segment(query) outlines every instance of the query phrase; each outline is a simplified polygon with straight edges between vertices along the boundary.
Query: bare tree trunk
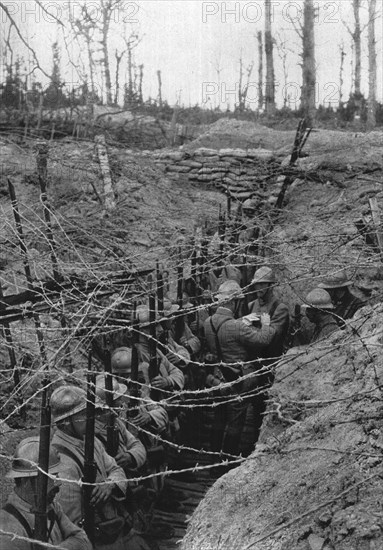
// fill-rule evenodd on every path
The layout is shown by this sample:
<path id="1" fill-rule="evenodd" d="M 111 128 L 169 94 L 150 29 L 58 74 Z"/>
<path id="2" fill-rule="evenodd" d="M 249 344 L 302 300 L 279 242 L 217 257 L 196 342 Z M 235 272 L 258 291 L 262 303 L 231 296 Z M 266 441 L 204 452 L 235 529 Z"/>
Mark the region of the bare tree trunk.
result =
<path id="1" fill-rule="evenodd" d="M 240 55 L 239 62 L 239 73 L 238 94 L 238 107 L 240 112 L 243 112 L 244 108 L 243 96 L 242 95 L 243 89 L 242 91 L 243 79 L 243 67 L 242 50 Z"/>
<path id="2" fill-rule="evenodd" d="M 247 76 L 245 85 L 242 92 L 242 96 L 243 110 L 245 109 L 247 96 L 250 84 L 251 75 L 254 67 L 254 62 L 252 61 L 248 66 L 246 70 L 246 74 Z"/>
<path id="3" fill-rule="evenodd" d="M 43 102 L 43 94 L 41 90 L 39 93 L 39 101 L 37 113 L 37 124 L 36 128 L 38 132 L 39 131 L 41 124 L 42 120 Z"/>
<path id="4" fill-rule="evenodd" d="M 263 40 L 262 31 L 258 31 L 257 35 L 258 43 L 258 100 L 258 109 L 262 111 L 264 101 L 263 92 Z"/>
<path id="5" fill-rule="evenodd" d="M 115 91 L 114 102 L 117 106 L 118 102 L 118 99 L 120 87 L 119 79 L 120 73 L 120 66 L 123 56 L 125 52 L 120 53 L 119 55 L 117 49 L 115 52 L 116 61 L 116 65 L 115 86 Z"/>
<path id="6" fill-rule="evenodd" d="M 103 7 L 102 12 L 103 21 L 101 46 L 102 46 L 103 57 L 102 61 L 104 69 L 106 100 L 107 105 L 112 105 L 113 103 L 112 91 L 111 76 L 109 60 L 108 41 L 108 36 L 110 21 L 110 15 L 108 7 Z"/>
<path id="7" fill-rule="evenodd" d="M 266 85 L 265 100 L 266 114 L 273 115 L 275 111 L 275 81 L 273 57 L 273 41 L 271 29 L 272 14 L 271 5 L 271 0 L 265 0 L 265 44 L 266 66 Z"/>
<path id="8" fill-rule="evenodd" d="M 275 42 L 277 49 L 278 56 L 281 60 L 282 64 L 284 81 L 283 94 L 283 107 L 287 109 L 288 97 L 287 93 L 288 87 L 288 71 L 287 60 L 288 54 L 287 43 L 286 39 L 283 39 L 280 33 L 277 33 L 277 37 Z"/>
<path id="9" fill-rule="evenodd" d="M 91 91 L 93 98 L 95 95 L 95 91 L 94 70 L 94 62 L 92 49 L 91 45 L 92 41 L 90 35 L 89 29 L 85 29 L 83 32 L 85 39 L 87 47 L 87 52 L 89 68 L 89 72 L 91 87 Z"/>
<path id="10" fill-rule="evenodd" d="M 162 86 L 161 71 L 159 70 L 157 70 L 158 84 L 158 97 L 159 107 L 162 108 Z"/>
<path id="11" fill-rule="evenodd" d="M 360 96 L 361 94 L 361 35 L 360 12 L 360 6 L 361 0 L 353 0 L 353 9 L 355 21 L 355 27 L 352 36 L 354 42 L 355 50 L 355 78 L 354 85 L 355 95 Z"/>
<path id="12" fill-rule="evenodd" d="M 341 109 L 343 105 L 343 86 L 344 82 L 343 78 L 344 66 L 344 60 L 346 56 L 345 50 L 344 49 L 344 45 L 343 40 L 340 46 L 340 61 L 339 82 L 339 108 Z"/>
<path id="13" fill-rule="evenodd" d="M 376 127 L 376 101 L 377 79 L 376 43 L 375 36 L 376 0 L 369 0 L 369 6 L 368 4 L 369 11 L 368 34 L 368 49 L 369 71 L 369 89 L 368 100 L 367 123 L 369 129 Z"/>
<path id="14" fill-rule="evenodd" d="M 141 64 L 139 66 L 139 79 L 138 92 L 138 96 L 140 104 L 143 104 L 143 89 L 142 91 L 143 77 L 144 66 L 145 65 Z"/>
<path id="15" fill-rule="evenodd" d="M 179 111 L 179 106 L 180 105 L 176 104 L 173 111 L 170 128 L 170 141 L 171 145 L 174 145 L 176 140 L 177 119 Z"/>
<path id="16" fill-rule="evenodd" d="M 303 110 L 307 125 L 312 127 L 315 116 L 315 99 L 316 78 L 315 55 L 314 13 L 314 0 L 305 0 L 304 7 L 304 22 L 302 31 L 303 45 L 302 58 L 303 56 L 302 71 L 302 83 L 301 106 Z"/>
<path id="17" fill-rule="evenodd" d="M 133 100 L 133 71 L 132 54 L 132 50 L 130 44 L 128 44 L 128 104 L 131 105 Z"/>

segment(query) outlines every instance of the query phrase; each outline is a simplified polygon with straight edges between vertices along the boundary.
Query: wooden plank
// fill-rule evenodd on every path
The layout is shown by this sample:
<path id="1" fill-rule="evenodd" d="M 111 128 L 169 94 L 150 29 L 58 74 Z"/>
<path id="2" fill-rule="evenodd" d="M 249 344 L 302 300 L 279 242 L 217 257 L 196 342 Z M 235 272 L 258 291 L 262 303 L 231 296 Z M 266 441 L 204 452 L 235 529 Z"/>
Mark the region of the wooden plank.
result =
<path id="1" fill-rule="evenodd" d="M 103 134 L 100 134 L 95 137 L 95 140 L 97 151 L 100 168 L 103 180 L 104 190 L 104 200 L 105 208 L 108 212 L 114 210 L 116 206 L 115 197 L 110 169 L 106 144 L 105 137 Z"/>
<path id="2" fill-rule="evenodd" d="M 381 220 L 380 211 L 376 197 L 374 197 L 369 199 L 369 203 L 373 221 L 376 235 L 379 248 L 382 259 L 383 259 L 383 237 L 381 227 Z"/>

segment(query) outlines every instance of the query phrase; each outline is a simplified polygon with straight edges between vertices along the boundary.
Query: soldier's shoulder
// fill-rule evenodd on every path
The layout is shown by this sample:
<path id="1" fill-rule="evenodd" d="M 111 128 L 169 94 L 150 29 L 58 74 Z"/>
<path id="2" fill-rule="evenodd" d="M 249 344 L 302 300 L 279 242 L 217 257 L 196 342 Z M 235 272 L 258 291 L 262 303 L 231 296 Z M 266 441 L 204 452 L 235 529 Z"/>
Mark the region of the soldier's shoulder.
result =
<path id="1" fill-rule="evenodd" d="M 287 311 L 285 312 L 289 312 L 289 307 L 283 302 L 279 302 L 277 308 L 277 309 Z"/>

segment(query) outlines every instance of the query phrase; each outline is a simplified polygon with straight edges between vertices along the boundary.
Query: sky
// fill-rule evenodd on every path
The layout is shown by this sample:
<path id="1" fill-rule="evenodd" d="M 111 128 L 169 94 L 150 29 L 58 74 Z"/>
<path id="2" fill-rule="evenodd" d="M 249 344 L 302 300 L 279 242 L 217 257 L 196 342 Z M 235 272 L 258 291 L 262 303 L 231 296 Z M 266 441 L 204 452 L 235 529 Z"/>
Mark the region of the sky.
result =
<path id="1" fill-rule="evenodd" d="M 257 77 L 258 57 L 257 32 L 264 29 L 264 0 L 253 1 L 208 2 L 199 0 L 144 0 L 134 2 L 121 0 L 120 8 L 113 13 L 109 47 L 113 58 L 115 49 L 120 51 L 122 46 L 120 35 L 124 27 L 138 32 L 142 39 L 134 52 L 135 63 L 144 65 L 143 93 L 145 98 L 158 96 L 157 70 L 161 70 L 164 97 L 171 105 L 177 101 L 186 106 L 197 104 L 225 109 L 228 104 L 233 107 L 237 93 L 239 77 L 239 60 L 242 56 L 244 70 L 254 62 L 248 95 L 251 106 L 257 107 Z M 317 103 L 337 105 L 339 96 L 340 43 L 344 43 L 346 54 L 344 66 L 344 100 L 348 96 L 351 86 L 352 61 L 351 38 L 343 22 L 352 27 L 352 0 L 318 0 L 315 27 L 317 73 Z M 301 77 L 300 58 L 301 41 L 294 27 L 303 22 L 302 1 L 272 0 L 273 25 L 273 35 L 286 42 L 287 54 L 286 62 L 288 71 L 287 86 L 284 79 L 281 60 L 275 47 L 274 52 L 278 105 L 282 105 L 284 95 L 289 96 L 290 107 L 299 106 Z M 79 77 L 68 59 L 62 39 L 62 33 L 54 19 L 38 7 L 33 0 L 5 1 L 48 74 L 52 65 L 51 43 L 57 38 L 61 44 L 62 76 L 67 83 L 79 84 Z M 378 99 L 383 100 L 382 51 L 382 20 L 381 13 L 376 25 L 378 77 Z M 45 9 L 65 22 L 68 12 L 68 2 L 61 0 L 43 0 Z M 367 95 L 368 87 L 367 28 L 362 34 L 362 91 Z M 24 47 L 13 33 L 14 50 L 26 56 Z M 367 0 L 363 0 L 363 7 L 361 11 L 362 27 L 367 21 Z M 79 54 L 78 47 L 73 43 L 70 47 L 70 55 L 74 60 Z M 99 10 L 99 0 L 87 0 L 87 4 L 95 10 Z M 76 14 L 76 1 L 72 0 L 71 7 Z M 6 28 L 6 19 L 3 15 L 2 26 Z"/>

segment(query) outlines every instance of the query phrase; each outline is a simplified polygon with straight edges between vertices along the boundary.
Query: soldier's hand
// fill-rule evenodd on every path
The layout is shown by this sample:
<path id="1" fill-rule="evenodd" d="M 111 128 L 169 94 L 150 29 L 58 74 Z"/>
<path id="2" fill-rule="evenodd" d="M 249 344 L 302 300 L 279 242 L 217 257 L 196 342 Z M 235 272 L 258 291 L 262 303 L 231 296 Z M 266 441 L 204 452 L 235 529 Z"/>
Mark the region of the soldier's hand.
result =
<path id="1" fill-rule="evenodd" d="M 143 410 L 138 412 L 137 416 L 134 417 L 130 420 L 135 426 L 142 427 L 150 423 L 151 421 L 151 417 L 147 411 Z"/>
<path id="2" fill-rule="evenodd" d="M 172 352 L 168 352 L 166 355 L 167 360 L 174 365 L 177 364 L 180 360 L 180 359 L 177 355 Z"/>
<path id="3" fill-rule="evenodd" d="M 168 387 L 168 383 L 166 379 L 163 377 L 159 375 L 158 375 L 151 380 L 150 383 L 152 387 L 160 389 L 164 389 Z"/>
<path id="4" fill-rule="evenodd" d="M 96 506 L 100 504 L 105 504 L 110 497 L 113 489 L 113 483 L 106 483 L 104 484 L 96 485 L 93 489 L 91 498 L 89 503 L 93 506 Z"/>
<path id="5" fill-rule="evenodd" d="M 131 454 L 130 453 L 126 453 L 122 451 L 119 451 L 115 457 L 115 460 L 118 466 L 129 469 L 134 467 L 134 460 Z"/>
<path id="6" fill-rule="evenodd" d="M 179 339 L 179 344 L 184 347 L 186 347 L 188 342 L 188 338 L 187 340 L 186 336 L 181 336 L 180 341 Z"/>
<path id="7" fill-rule="evenodd" d="M 269 326 L 271 321 L 270 315 L 267 313 L 262 313 L 261 316 L 261 322 L 262 326 Z"/>

